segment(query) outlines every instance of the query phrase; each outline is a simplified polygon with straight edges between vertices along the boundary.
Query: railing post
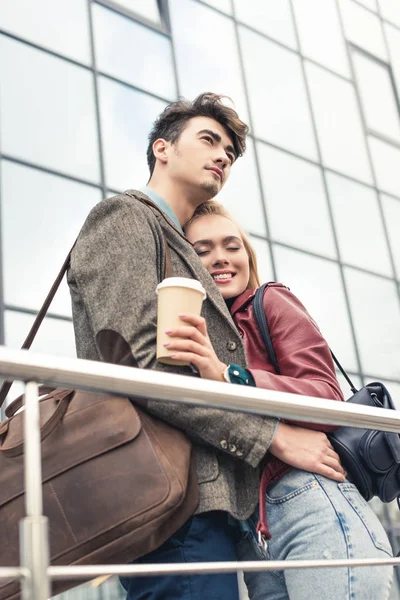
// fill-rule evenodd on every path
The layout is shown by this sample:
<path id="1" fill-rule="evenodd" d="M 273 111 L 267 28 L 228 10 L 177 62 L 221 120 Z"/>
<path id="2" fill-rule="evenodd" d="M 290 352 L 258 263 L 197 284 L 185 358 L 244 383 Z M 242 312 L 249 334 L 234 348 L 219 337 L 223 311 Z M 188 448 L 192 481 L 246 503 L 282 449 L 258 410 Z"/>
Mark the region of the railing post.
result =
<path id="1" fill-rule="evenodd" d="M 26 517 L 20 523 L 20 549 L 21 565 L 30 570 L 30 577 L 25 578 L 22 583 L 22 600 L 48 600 L 51 596 L 50 585 L 47 571 L 49 564 L 48 521 L 43 515 L 42 492 L 42 477 L 40 439 L 40 426 L 38 385 L 34 382 L 27 382 L 25 388 L 24 435 L 24 461 Z"/>

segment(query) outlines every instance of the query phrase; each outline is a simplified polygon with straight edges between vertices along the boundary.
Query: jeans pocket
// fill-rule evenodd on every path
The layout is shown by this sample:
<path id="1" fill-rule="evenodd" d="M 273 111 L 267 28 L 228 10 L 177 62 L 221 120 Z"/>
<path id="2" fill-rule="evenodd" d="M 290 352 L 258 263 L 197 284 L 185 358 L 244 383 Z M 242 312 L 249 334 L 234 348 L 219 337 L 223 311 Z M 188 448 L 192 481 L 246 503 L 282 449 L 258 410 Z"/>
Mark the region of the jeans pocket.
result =
<path id="1" fill-rule="evenodd" d="M 349 504 L 353 509 L 361 520 L 364 525 L 376 548 L 385 552 L 390 556 L 394 555 L 386 533 L 378 518 L 371 508 L 359 492 L 355 485 L 350 483 L 338 484 L 339 489 Z"/>
<path id="2" fill-rule="evenodd" d="M 266 498 L 267 503 L 274 504 L 279 504 L 288 501 L 313 488 L 319 488 L 319 485 L 314 475 L 314 474 L 296 469 L 293 469 L 272 485 L 267 489 Z"/>

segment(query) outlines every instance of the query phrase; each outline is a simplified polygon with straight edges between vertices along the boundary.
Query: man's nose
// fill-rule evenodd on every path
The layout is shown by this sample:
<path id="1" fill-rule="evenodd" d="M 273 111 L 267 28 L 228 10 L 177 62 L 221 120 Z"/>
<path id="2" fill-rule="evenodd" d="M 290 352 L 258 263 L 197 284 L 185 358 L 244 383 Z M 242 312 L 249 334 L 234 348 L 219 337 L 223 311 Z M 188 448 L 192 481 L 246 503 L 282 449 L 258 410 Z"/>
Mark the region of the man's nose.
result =
<path id="1" fill-rule="evenodd" d="M 229 163 L 229 160 L 226 154 L 222 149 L 218 154 L 216 158 L 214 159 L 217 166 L 222 169 L 224 170 Z"/>

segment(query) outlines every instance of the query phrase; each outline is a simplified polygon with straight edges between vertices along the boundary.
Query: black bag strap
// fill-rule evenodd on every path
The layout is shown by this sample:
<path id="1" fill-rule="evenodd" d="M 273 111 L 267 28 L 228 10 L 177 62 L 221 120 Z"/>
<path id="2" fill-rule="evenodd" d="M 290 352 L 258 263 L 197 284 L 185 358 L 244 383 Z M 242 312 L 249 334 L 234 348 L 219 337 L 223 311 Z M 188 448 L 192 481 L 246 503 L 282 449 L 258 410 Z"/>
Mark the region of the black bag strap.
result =
<path id="1" fill-rule="evenodd" d="M 265 290 L 272 282 L 268 282 L 259 287 L 256 292 L 253 301 L 253 311 L 257 325 L 262 337 L 271 363 L 274 367 L 277 374 L 280 374 L 280 370 L 270 334 L 266 313 L 264 309 L 263 297 Z M 348 383 L 353 394 L 357 393 L 357 389 L 344 369 L 332 351 L 330 350 L 333 360 L 347 382 Z"/>
<path id="2" fill-rule="evenodd" d="M 27 336 L 20 349 L 30 349 L 31 346 L 45 317 L 65 274 L 70 266 L 71 254 L 76 242 L 75 241 L 64 262 L 42 306 L 39 311 Z M 163 231 L 164 267 L 164 278 L 172 276 L 172 267 L 170 249 L 165 235 Z M 14 381 L 4 381 L 0 389 L 0 408 L 1 408 Z M 142 197 L 138 198 L 132 194 L 126 194 L 143 203 L 151 206 L 163 214 L 159 207 L 149 200 Z"/>
<path id="3" fill-rule="evenodd" d="M 263 301 L 264 291 L 271 282 L 268 282 L 259 287 L 256 292 L 253 301 L 253 310 L 257 325 L 268 353 L 269 358 L 277 374 L 280 374 L 280 370 L 274 349 L 264 308 Z"/>
<path id="4" fill-rule="evenodd" d="M 355 394 L 359 391 L 354 385 L 352 381 L 336 357 L 334 353 L 330 350 L 333 360 L 343 376 L 349 385 L 350 388 L 353 394 Z"/>

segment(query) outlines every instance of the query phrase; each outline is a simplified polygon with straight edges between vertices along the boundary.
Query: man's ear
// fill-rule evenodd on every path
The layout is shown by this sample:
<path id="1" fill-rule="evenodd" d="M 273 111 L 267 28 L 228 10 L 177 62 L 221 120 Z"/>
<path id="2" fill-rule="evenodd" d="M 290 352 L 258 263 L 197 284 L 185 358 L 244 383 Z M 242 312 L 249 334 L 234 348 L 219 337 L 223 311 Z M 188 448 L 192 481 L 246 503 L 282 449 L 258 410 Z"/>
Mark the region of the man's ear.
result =
<path id="1" fill-rule="evenodd" d="M 168 161 L 168 151 L 170 147 L 170 143 L 162 138 L 159 138 L 154 142 L 152 147 L 155 159 L 160 161 L 161 163 L 166 164 Z"/>

